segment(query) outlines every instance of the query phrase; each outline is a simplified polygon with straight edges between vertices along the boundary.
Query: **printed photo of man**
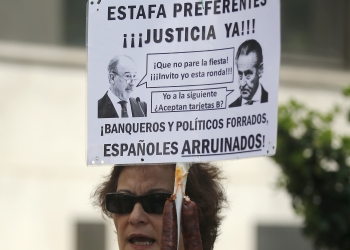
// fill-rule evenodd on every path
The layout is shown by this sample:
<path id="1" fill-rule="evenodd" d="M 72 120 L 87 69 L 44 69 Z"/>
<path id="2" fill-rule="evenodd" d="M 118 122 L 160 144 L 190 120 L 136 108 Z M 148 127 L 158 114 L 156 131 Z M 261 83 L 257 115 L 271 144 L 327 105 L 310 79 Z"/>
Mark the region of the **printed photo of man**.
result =
<path id="1" fill-rule="evenodd" d="M 98 118 L 115 118 L 138 117 L 147 117 L 147 106 L 146 102 L 141 101 L 139 97 L 136 98 L 130 97 L 134 89 L 134 85 L 137 84 L 137 71 L 135 62 L 129 56 L 121 55 L 122 56 L 117 56 L 110 60 L 108 67 L 109 88 L 105 95 L 98 101 Z"/>
<path id="2" fill-rule="evenodd" d="M 244 105 L 255 105 L 261 103 L 268 103 L 268 93 L 260 82 L 260 78 L 262 77 L 264 67 L 263 66 L 263 58 L 262 49 L 259 43 L 255 40 L 247 40 L 239 46 L 235 57 L 236 65 L 239 77 L 239 81 L 240 97 L 230 104 L 229 107 L 238 107 Z"/>

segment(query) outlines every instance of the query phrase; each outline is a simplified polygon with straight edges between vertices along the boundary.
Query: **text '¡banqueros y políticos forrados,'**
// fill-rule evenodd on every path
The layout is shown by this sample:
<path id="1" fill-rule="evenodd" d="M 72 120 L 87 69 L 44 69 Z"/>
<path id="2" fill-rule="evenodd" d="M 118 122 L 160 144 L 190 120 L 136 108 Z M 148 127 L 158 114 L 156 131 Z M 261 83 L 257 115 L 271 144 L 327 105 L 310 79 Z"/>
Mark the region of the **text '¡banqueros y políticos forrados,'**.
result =
<path id="1" fill-rule="evenodd" d="M 196 118 L 192 120 L 183 120 L 163 122 L 130 123 L 108 123 L 104 124 L 101 128 L 100 134 L 101 136 L 117 134 L 130 134 L 128 135 L 139 133 L 141 134 L 146 133 L 162 133 L 167 131 L 172 132 L 186 132 L 207 130 L 226 129 L 230 129 L 264 124 L 268 124 L 266 113 L 259 114 L 261 113 L 244 116 L 235 116 L 231 117 L 216 119 L 200 119 Z"/>

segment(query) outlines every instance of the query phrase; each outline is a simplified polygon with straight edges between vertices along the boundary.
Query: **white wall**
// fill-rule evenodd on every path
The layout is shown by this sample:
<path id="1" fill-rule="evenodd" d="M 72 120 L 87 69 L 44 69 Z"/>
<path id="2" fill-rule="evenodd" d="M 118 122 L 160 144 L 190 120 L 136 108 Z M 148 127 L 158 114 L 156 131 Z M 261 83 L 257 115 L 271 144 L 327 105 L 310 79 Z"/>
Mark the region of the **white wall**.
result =
<path id="1" fill-rule="evenodd" d="M 62 12 L 64 3 L 60 0 L 18 0 L 8 1 L 1 1 L 0 16 L 0 37 L 5 40 L 22 41 L 37 43 L 60 44 L 63 39 L 63 16 Z"/>

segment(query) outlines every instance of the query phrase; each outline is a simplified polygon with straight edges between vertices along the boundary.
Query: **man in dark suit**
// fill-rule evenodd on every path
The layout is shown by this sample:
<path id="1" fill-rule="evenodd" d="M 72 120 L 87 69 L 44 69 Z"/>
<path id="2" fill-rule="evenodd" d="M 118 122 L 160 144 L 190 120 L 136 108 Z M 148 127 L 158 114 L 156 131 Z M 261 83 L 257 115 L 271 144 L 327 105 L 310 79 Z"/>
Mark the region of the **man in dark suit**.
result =
<path id="1" fill-rule="evenodd" d="M 136 64 L 130 57 L 126 56 L 118 56 L 113 58 L 110 62 L 108 66 L 109 89 L 106 93 L 98 102 L 98 118 L 140 117 L 147 117 L 147 105 L 145 102 L 141 101 L 139 97 L 135 98 L 130 97 L 134 87 L 134 84 L 137 80 L 137 75 Z"/>
<path id="2" fill-rule="evenodd" d="M 235 57 L 237 69 L 239 77 L 239 81 L 240 97 L 230 104 L 229 107 L 238 107 L 244 105 L 251 105 L 261 103 L 268 103 L 268 93 L 263 87 L 259 80 L 262 76 L 263 72 L 263 60 L 262 49 L 259 43 L 255 40 L 247 40 L 239 46 Z"/>

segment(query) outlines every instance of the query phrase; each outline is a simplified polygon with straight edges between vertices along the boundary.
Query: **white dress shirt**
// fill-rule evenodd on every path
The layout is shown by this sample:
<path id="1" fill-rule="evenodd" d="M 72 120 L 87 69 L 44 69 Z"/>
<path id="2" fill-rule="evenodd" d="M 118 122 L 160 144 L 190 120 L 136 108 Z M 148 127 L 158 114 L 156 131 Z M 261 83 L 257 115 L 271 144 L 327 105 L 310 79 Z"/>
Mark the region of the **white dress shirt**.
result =
<path id="1" fill-rule="evenodd" d="M 122 105 L 118 102 L 122 100 L 120 99 L 109 89 L 107 94 L 111 101 L 114 107 L 117 112 L 119 117 L 121 118 L 122 110 Z M 127 109 L 128 117 L 132 117 L 131 108 L 131 106 L 129 100 L 127 100 Z"/>

